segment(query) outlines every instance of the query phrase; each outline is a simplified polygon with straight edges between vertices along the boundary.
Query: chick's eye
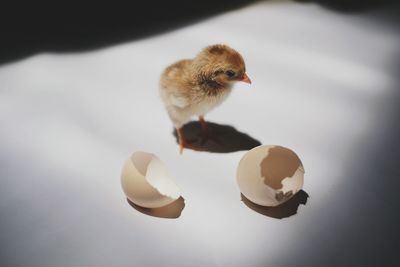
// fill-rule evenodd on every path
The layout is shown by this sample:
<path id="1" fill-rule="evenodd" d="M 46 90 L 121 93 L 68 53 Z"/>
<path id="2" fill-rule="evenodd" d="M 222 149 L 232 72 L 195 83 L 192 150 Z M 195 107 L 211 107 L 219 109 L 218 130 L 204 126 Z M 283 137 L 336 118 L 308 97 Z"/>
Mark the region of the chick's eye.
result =
<path id="1" fill-rule="evenodd" d="M 231 78 L 232 77 L 236 76 L 235 75 L 235 72 L 231 70 L 227 70 L 229 71 L 226 71 L 226 75 Z"/>

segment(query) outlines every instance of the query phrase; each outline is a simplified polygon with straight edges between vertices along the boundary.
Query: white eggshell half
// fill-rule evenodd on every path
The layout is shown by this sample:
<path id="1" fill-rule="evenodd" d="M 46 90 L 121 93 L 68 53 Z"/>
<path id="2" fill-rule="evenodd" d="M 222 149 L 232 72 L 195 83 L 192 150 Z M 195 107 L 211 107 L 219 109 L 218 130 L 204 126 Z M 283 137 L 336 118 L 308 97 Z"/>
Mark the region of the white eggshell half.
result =
<path id="1" fill-rule="evenodd" d="M 121 176 L 121 182 L 122 188 L 127 198 L 135 204 L 142 207 L 149 208 L 156 208 L 165 206 L 177 200 L 180 196 L 180 191 L 174 182 L 174 181 L 159 158 L 153 154 L 145 152 L 135 152 L 126 162 L 123 168 Z"/>
<path id="2" fill-rule="evenodd" d="M 259 205 L 266 206 L 276 206 L 283 203 L 289 199 L 300 190 L 302 189 L 304 181 L 304 169 L 300 160 L 294 152 L 289 149 L 273 145 L 262 145 L 248 151 L 242 158 L 239 163 L 237 170 L 237 182 L 241 192 L 249 200 Z M 271 149 L 278 147 L 284 149 L 293 157 L 290 158 L 297 157 L 299 165 L 293 174 L 280 180 L 280 188 L 274 188 L 267 185 L 261 171 L 262 167 L 262 161 L 268 157 L 271 150 Z M 276 162 L 280 165 L 285 166 L 286 162 L 281 162 L 288 159 L 283 155 L 277 155 L 282 158 Z M 276 195 L 283 194 L 288 194 L 287 197 L 280 199 Z"/>

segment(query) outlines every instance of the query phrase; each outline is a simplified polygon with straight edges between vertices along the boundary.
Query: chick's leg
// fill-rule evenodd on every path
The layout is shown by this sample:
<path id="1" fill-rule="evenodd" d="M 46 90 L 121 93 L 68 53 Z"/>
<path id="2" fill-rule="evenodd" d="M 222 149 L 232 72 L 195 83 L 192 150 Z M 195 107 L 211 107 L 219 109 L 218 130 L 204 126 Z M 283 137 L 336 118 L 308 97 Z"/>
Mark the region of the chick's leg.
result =
<path id="1" fill-rule="evenodd" d="M 199 149 L 189 143 L 185 137 L 183 133 L 182 127 L 180 128 L 176 128 L 177 136 L 178 136 L 179 146 L 179 151 L 181 155 L 183 153 L 183 148 L 188 148 L 193 150 L 197 150 Z"/>
<path id="2" fill-rule="evenodd" d="M 179 145 L 179 151 L 181 155 L 185 146 L 185 141 L 186 143 L 182 130 L 182 128 L 176 128 L 177 133 L 178 137 Z"/>
<path id="3" fill-rule="evenodd" d="M 199 121 L 201 125 L 202 134 L 205 136 L 209 135 L 208 134 L 208 129 L 206 121 L 204 120 L 204 116 L 202 115 L 200 116 L 199 117 Z"/>
<path id="4" fill-rule="evenodd" d="M 205 120 L 203 115 L 201 115 L 200 117 L 199 115 L 199 120 L 201 127 L 201 134 L 202 138 L 201 141 L 201 145 L 204 145 L 207 141 L 208 140 L 213 140 L 215 143 L 220 144 L 221 144 L 220 140 L 215 136 L 212 134 Z"/>

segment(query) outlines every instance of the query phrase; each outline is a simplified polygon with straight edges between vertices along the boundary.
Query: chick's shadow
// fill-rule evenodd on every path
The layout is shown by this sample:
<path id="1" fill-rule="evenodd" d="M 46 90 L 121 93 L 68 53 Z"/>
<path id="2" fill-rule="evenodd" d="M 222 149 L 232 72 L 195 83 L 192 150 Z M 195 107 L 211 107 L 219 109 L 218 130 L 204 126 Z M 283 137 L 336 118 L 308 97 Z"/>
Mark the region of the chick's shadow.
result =
<path id="1" fill-rule="evenodd" d="M 180 197 L 175 201 L 165 206 L 158 208 L 145 208 L 137 205 L 132 202 L 128 199 L 127 200 L 128 204 L 133 208 L 138 211 L 146 215 L 161 218 L 175 219 L 180 217 L 183 210 L 185 206 L 185 201 L 183 197 Z"/>
<path id="2" fill-rule="evenodd" d="M 192 121 L 183 126 L 182 130 L 185 137 L 190 143 L 190 147 L 188 148 L 196 151 L 204 151 L 216 153 L 227 153 L 246 150 L 249 150 L 262 144 L 259 141 L 244 133 L 237 130 L 233 127 L 228 125 L 223 125 L 211 122 L 207 122 L 207 127 L 209 135 L 209 138 L 203 139 L 202 136 L 201 125 L 199 121 Z M 174 130 L 173 134 L 175 137 L 178 144 L 179 142 L 176 130 Z"/>
<path id="3" fill-rule="evenodd" d="M 296 193 L 293 197 L 284 203 L 278 206 L 274 207 L 267 207 L 256 204 L 252 202 L 248 199 L 241 193 L 241 199 L 244 204 L 249 208 L 256 212 L 268 217 L 279 219 L 290 217 L 296 214 L 300 204 L 306 205 L 309 195 L 305 191 L 301 190 Z"/>

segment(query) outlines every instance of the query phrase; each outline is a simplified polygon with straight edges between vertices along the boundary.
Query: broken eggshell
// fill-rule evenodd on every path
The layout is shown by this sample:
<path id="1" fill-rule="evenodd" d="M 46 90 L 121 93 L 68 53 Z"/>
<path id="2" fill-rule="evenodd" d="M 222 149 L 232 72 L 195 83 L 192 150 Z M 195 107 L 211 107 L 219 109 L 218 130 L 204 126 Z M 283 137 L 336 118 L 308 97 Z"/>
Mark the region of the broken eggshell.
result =
<path id="1" fill-rule="evenodd" d="M 147 208 L 157 208 L 165 206 L 177 200 L 180 196 L 180 191 L 165 167 L 158 157 L 153 154 L 145 152 L 135 152 L 126 162 L 123 168 L 121 176 L 121 182 L 122 188 L 125 194 L 130 201 L 139 206 Z"/>
<path id="2" fill-rule="evenodd" d="M 276 206 L 285 202 L 302 189 L 304 180 L 304 169 L 301 161 L 295 152 L 285 147 L 273 145 L 262 145 L 252 149 L 245 154 L 240 161 L 237 170 L 237 182 L 241 192 L 245 197 L 254 203 L 264 206 Z"/>

